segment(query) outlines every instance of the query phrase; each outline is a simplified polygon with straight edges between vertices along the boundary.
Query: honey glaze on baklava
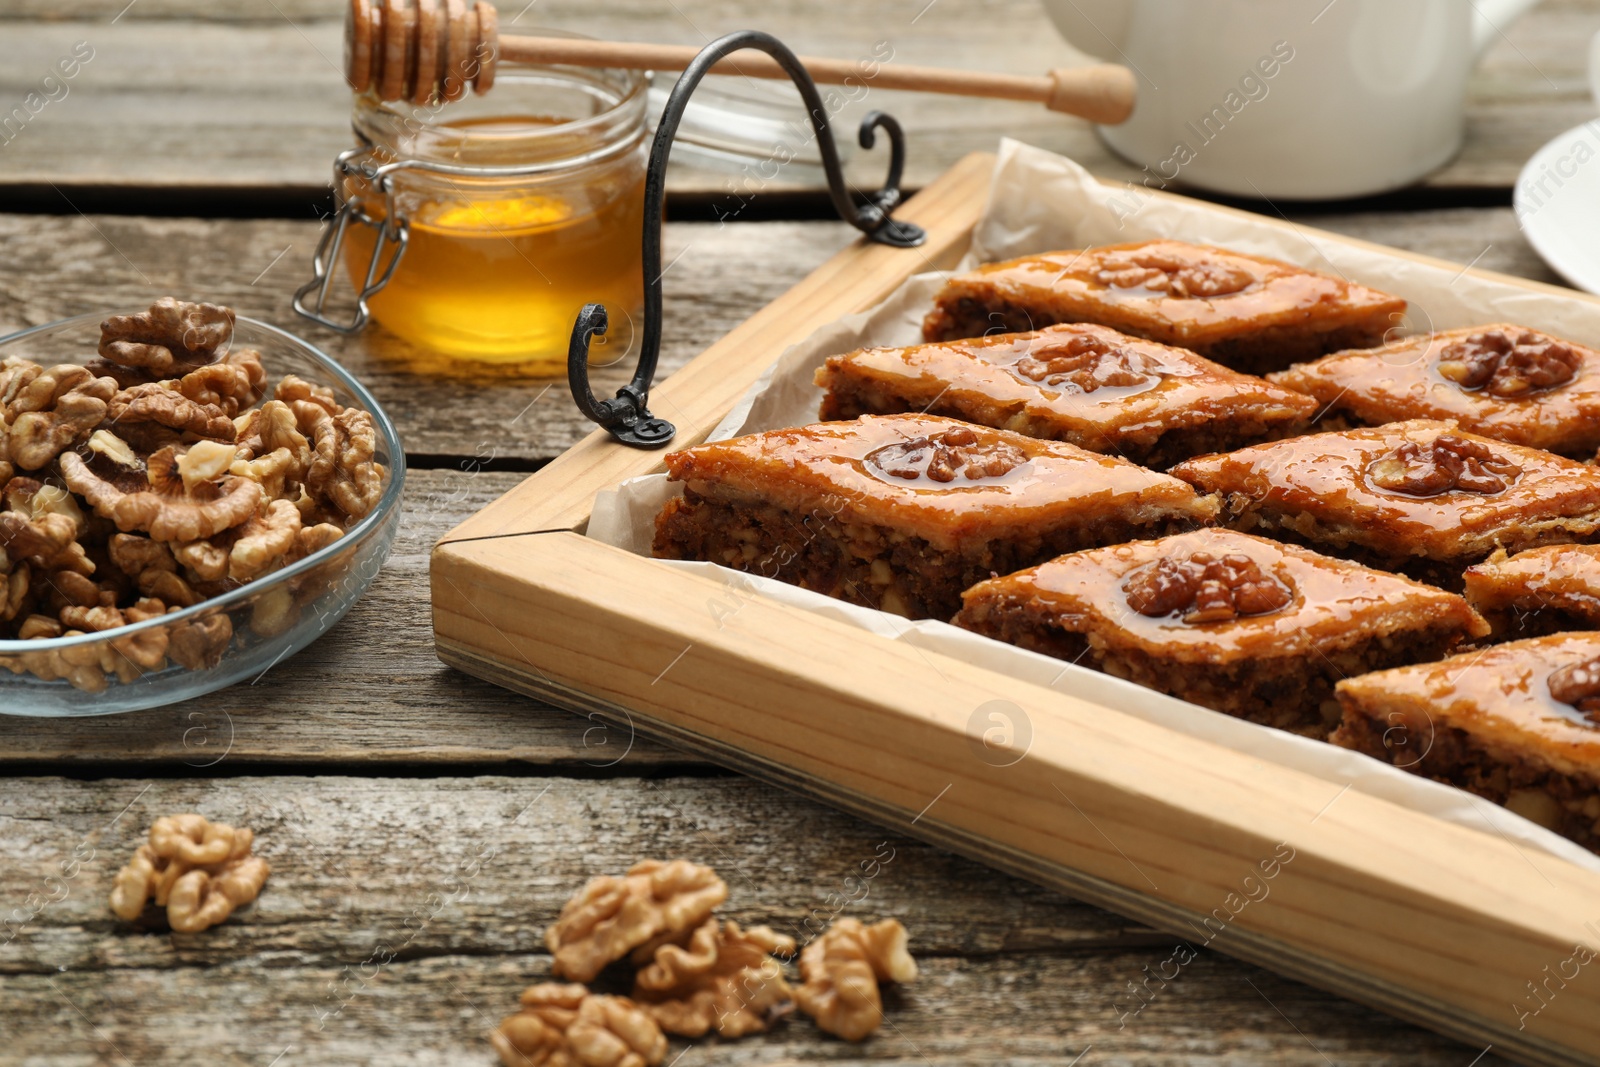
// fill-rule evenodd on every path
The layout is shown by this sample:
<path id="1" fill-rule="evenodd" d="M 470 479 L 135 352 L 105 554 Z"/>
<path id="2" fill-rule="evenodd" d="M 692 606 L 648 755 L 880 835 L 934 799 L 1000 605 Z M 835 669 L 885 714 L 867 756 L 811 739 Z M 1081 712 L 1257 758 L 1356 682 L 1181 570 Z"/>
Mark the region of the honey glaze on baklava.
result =
<path id="1" fill-rule="evenodd" d="M 1170 240 L 1151 241 L 1040 254 L 987 265 L 950 279 L 936 297 L 936 308 L 924 319 L 924 340 L 938 341 L 1003 332 L 1024 332 L 1063 322 L 1095 322 L 1128 334 L 1189 349 L 1234 369 L 1258 374 L 1341 349 L 1373 346 L 1402 322 L 1407 301 L 1348 281 L 1263 257 Z"/>
<path id="2" fill-rule="evenodd" d="M 1458 787 L 1506 807 L 1593 850 L 1600 850 L 1600 633 L 1566 633 L 1511 642 L 1433 663 L 1372 673 L 1337 684 L 1344 720 L 1329 740 L 1414 773 Z"/>
<path id="3" fill-rule="evenodd" d="M 1600 630 L 1600 545 L 1568 545 L 1542 547 L 1511 555 L 1500 553 L 1465 571 L 1465 596 L 1490 623 L 1497 641 L 1523 638 L 1573 630 Z"/>
<path id="4" fill-rule="evenodd" d="M 1326 407 L 1325 421 L 1356 425 L 1375 425 L 1416 418 L 1452 420 L 1465 430 L 1495 439 L 1586 459 L 1600 449 L 1600 351 L 1523 327 L 1501 323 L 1404 338 L 1378 348 L 1340 352 L 1268 377 L 1271 382 L 1315 396 Z"/>
<path id="5" fill-rule="evenodd" d="M 1318 410 L 1318 402 L 1302 393 L 1227 369 L 1189 351 L 1131 337 L 1104 326 L 1064 323 L 1033 332 L 892 348 L 869 348 L 830 357 L 815 377 L 826 392 L 820 411 L 823 419 L 852 418 L 863 414 L 925 411 L 1118 455 L 1148 466 L 1164 467 L 1194 455 L 1233 448 L 1299 431 Z"/>
<path id="6" fill-rule="evenodd" d="M 1324 738 L 1338 720 L 1332 687 L 1340 678 L 1384 667 L 1438 658 L 1466 639 L 1484 636 L 1489 628 L 1462 598 L 1397 576 L 1301 548 L 1227 530 L 1208 530 L 1072 553 L 1023 572 L 982 582 L 966 592 L 956 625 L 1029 649 L 1084 665 L 1253 722 Z"/>
<path id="7" fill-rule="evenodd" d="M 685 494 L 668 502 L 657 518 L 652 552 L 656 557 L 710 561 L 913 618 L 948 618 L 959 608 L 961 591 L 992 574 L 1014 571 L 1068 551 L 1193 528 L 1215 520 L 1218 502 L 1176 479 L 1114 457 L 941 417 L 901 414 L 775 430 L 683 450 L 665 457 L 671 479 L 684 484 Z"/>
<path id="8" fill-rule="evenodd" d="M 1581 542 L 1600 533 L 1600 470 L 1535 449 L 1512 445 L 1460 431 L 1452 423 L 1416 420 L 1381 427 L 1315 434 L 1189 460 L 1171 469 L 1174 475 L 1224 497 L 1226 525 L 1304 544 L 1387 570 L 1401 571 L 1445 588 L 1461 589 L 1463 570 L 1501 549 L 1513 552 L 1544 545 Z"/>

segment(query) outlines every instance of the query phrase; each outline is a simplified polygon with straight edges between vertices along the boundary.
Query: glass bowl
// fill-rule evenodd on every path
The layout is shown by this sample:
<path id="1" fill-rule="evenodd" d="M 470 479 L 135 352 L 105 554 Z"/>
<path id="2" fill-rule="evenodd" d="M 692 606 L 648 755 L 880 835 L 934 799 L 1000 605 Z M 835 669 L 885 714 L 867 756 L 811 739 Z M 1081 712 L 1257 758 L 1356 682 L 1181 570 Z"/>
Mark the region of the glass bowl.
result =
<path id="1" fill-rule="evenodd" d="M 369 412 L 377 435 L 376 457 L 387 469 L 386 484 L 376 507 L 334 543 L 282 569 L 193 606 L 115 630 L 40 640 L 0 640 L 0 714 L 51 717 L 102 715 L 161 706 L 196 697 L 257 676 L 310 643 L 340 619 L 371 584 L 391 548 L 399 523 L 405 459 L 395 427 L 367 390 L 334 360 L 299 338 L 261 321 L 238 317 L 232 344 L 260 351 L 270 387 L 288 373 L 331 388 L 341 404 Z M 141 307 L 79 316 L 0 338 L 0 360 L 16 355 L 41 364 L 83 363 L 95 357 L 101 321 L 110 315 L 142 312 Z M 164 668 L 134 675 L 130 660 L 116 649 L 152 639 L 155 631 L 164 631 L 170 646 L 194 664 L 194 670 L 168 659 Z M 44 663 L 46 675 L 75 667 L 79 687 L 66 680 L 44 681 L 29 669 Z M 121 667 L 121 673 L 98 670 L 99 663 Z"/>

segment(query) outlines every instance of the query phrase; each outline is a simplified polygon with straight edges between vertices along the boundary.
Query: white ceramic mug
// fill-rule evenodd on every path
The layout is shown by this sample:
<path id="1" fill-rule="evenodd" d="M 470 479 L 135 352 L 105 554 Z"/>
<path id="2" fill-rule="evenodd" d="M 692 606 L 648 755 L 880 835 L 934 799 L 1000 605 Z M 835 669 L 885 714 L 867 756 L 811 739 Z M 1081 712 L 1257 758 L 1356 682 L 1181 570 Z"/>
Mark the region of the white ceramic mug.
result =
<path id="1" fill-rule="evenodd" d="M 1251 197 L 1323 198 L 1365 195 L 1408 185 L 1448 161 L 1461 146 L 1468 75 L 1483 51 L 1516 18 L 1538 0 L 1044 0 L 1045 7 L 1070 42 L 1082 51 L 1131 66 L 1139 77 L 1139 101 L 1128 123 L 1099 129 L 1108 146 L 1147 170 L 1146 184 L 1157 187 L 1176 180 L 1215 191 Z"/>

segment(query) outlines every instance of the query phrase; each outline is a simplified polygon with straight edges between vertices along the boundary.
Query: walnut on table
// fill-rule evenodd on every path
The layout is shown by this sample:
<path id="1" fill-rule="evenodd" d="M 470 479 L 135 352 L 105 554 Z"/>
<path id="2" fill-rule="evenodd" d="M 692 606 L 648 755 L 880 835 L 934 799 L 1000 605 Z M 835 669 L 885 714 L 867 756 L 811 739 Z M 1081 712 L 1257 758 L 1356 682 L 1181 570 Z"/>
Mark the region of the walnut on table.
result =
<path id="1" fill-rule="evenodd" d="M 247 829 L 211 822 L 193 813 L 158 818 L 130 862 L 117 874 L 110 898 L 111 911 L 128 921 L 139 919 L 148 903 L 165 908 L 171 929 L 181 932 L 199 932 L 224 921 L 237 909 L 255 900 L 271 870 L 267 860 L 252 854 L 253 833 Z"/>
<path id="2" fill-rule="evenodd" d="M 803 983 L 793 991 L 796 1002 L 824 1031 L 852 1041 L 862 1040 L 878 1028 L 883 1016 L 879 982 L 909 983 L 917 977 L 917 966 L 907 950 L 907 932 L 899 920 L 887 919 L 867 927 L 851 917 L 836 920 L 823 934 L 804 948 L 799 961 Z"/>
<path id="3" fill-rule="evenodd" d="M 667 1048 L 666 1038 L 651 1016 L 627 998 L 591 994 L 583 985 L 544 983 L 527 988 L 521 996 L 521 1011 L 505 1018 L 489 1038 L 505 1067 L 655 1067 L 663 1061 Z"/>
<path id="4" fill-rule="evenodd" d="M 793 939 L 762 926 L 743 929 L 735 922 L 712 918 L 678 942 L 657 947 L 652 962 L 637 973 L 633 996 L 667 1033 L 696 1038 L 715 1028 L 721 1037 L 731 1039 L 765 1031 L 793 1006 L 793 997 L 778 956 L 791 957 L 797 948 Z"/>
<path id="5" fill-rule="evenodd" d="M 590 981 L 611 963 L 642 949 L 641 963 L 651 958 L 656 947 L 699 927 L 727 897 L 727 885 L 709 868 L 679 859 L 668 862 L 649 860 L 633 865 L 624 877 L 602 876 L 591 879 L 565 906 L 546 934 L 546 942 L 554 958 L 553 974 L 578 981 Z"/>

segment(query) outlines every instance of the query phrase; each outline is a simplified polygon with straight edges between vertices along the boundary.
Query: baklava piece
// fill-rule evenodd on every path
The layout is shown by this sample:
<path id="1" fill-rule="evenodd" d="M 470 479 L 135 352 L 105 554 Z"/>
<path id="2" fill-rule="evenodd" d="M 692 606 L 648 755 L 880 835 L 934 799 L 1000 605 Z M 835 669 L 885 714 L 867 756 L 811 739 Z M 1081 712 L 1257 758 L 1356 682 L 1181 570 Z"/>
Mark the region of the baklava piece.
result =
<path id="1" fill-rule="evenodd" d="M 1591 849 L 1600 850 L 1600 633 L 1553 635 L 1512 642 L 1430 664 L 1400 668 L 1353 678 L 1336 686 L 1344 720 L 1329 740 L 1423 776 L 1456 786 L 1508 808 Z"/>
<path id="2" fill-rule="evenodd" d="M 1132 335 L 1186 348 L 1237 370 L 1261 373 L 1342 349 L 1377 345 L 1387 331 L 1402 323 L 1406 301 L 1338 278 L 1270 259 L 1170 240 L 1153 241 L 1047 253 L 986 265 L 946 282 L 924 324 L 925 340 L 934 341 L 1033 330 L 1064 321 L 1098 323 Z"/>
<path id="3" fill-rule="evenodd" d="M 1583 541 L 1600 531 L 1600 470 L 1535 449 L 1503 443 L 1460 431 L 1451 423 L 1417 420 L 1373 428 L 1316 434 L 1189 460 L 1171 469 L 1174 475 L 1224 497 L 1225 526 L 1304 544 L 1384 569 L 1399 571 L 1454 591 L 1462 588 L 1462 571 L 1500 549 L 1513 552 L 1545 545 Z"/>
<path id="4" fill-rule="evenodd" d="M 1346 426 L 1375 425 L 1416 418 L 1452 420 L 1465 430 L 1502 441 L 1587 459 L 1600 447 L 1600 352 L 1515 325 L 1497 324 L 1411 337 L 1374 349 L 1339 352 L 1269 377 L 1274 382 L 1316 397 L 1324 406 L 1324 419 Z"/>
<path id="5" fill-rule="evenodd" d="M 955 625 L 1032 650 L 1087 666 L 1249 721 L 1323 738 L 1338 722 L 1334 683 L 1352 674 L 1444 656 L 1463 639 L 1481 637 L 1489 628 L 1462 598 L 1403 578 L 1232 530 L 1207 530 L 1065 555 L 1027 571 L 983 582 L 967 591 Z"/>
<path id="6" fill-rule="evenodd" d="M 684 495 L 669 502 L 657 518 L 653 553 L 662 558 L 704 560 L 760 574 L 866 606 L 914 617 L 948 618 L 959 608 L 961 591 L 992 574 L 1017 570 L 1068 551 L 1192 528 L 1214 520 L 1218 503 L 1175 478 L 1079 448 L 932 416 L 891 415 L 772 431 L 691 448 L 665 457 L 671 479 L 685 483 Z"/>
<path id="7" fill-rule="evenodd" d="M 1185 350 L 1130 337 L 1104 326 L 1065 323 L 1038 331 L 897 348 L 870 348 L 829 358 L 815 380 L 827 390 L 821 409 L 822 419 L 847 419 L 870 413 L 929 412 L 1120 456 L 1148 466 L 1165 467 L 1188 457 L 1287 435 L 1304 427 L 1320 406 L 1311 397 L 1230 370 Z"/>
<path id="8" fill-rule="evenodd" d="M 1497 641 L 1545 635 L 1570 630 L 1600 630 L 1600 545 L 1555 545 L 1510 555 L 1500 553 L 1464 572 L 1467 599 L 1490 623 Z"/>

